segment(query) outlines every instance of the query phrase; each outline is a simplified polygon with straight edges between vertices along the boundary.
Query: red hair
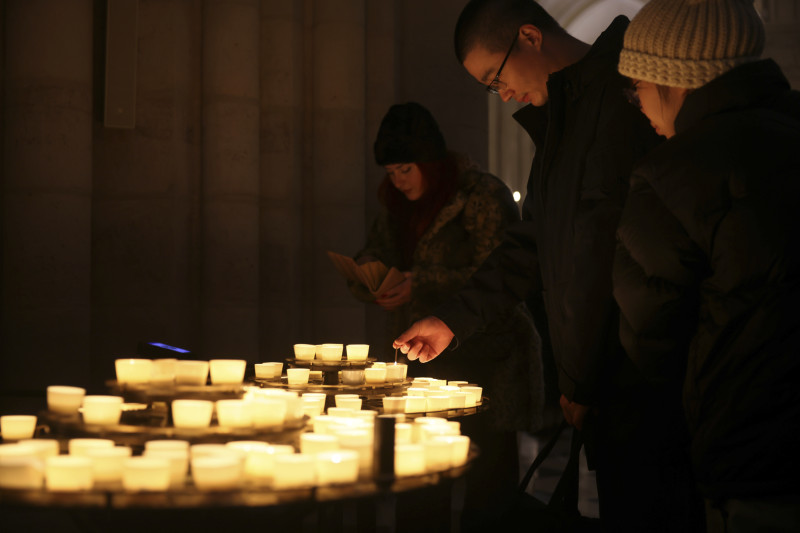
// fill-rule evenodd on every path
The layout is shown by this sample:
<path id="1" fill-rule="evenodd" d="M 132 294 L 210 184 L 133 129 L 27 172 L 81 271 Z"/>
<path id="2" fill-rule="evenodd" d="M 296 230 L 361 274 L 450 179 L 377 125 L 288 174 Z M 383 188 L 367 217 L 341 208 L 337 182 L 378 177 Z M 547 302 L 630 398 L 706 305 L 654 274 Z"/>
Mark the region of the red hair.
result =
<path id="1" fill-rule="evenodd" d="M 415 201 L 410 201 L 393 185 L 389 176 L 385 176 L 378 189 L 378 200 L 384 205 L 399 231 L 397 237 L 403 263 L 399 268 L 406 270 L 411 268 L 412 258 L 418 242 L 440 211 L 456 192 L 458 184 L 458 170 L 455 157 L 449 153 L 444 159 L 428 162 L 415 162 L 419 169 L 426 187 L 423 196 Z"/>

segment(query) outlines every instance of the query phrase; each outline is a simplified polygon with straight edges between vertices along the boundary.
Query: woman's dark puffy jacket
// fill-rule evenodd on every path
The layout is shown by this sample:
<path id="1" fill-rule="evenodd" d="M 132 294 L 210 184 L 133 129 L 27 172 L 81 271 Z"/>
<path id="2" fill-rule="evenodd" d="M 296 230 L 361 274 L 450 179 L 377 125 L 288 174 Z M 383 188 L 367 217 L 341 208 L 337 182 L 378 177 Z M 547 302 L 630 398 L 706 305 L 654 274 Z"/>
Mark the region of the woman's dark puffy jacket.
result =
<path id="1" fill-rule="evenodd" d="M 766 60 L 739 66 L 688 95 L 676 121 L 676 135 L 649 154 L 634 173 L 618 231 L 618 246 L 614 269 L 614 293 L 621 311 L 620 337 L 629 356 L 651 379 L 683 385 L 683 401 L 692 438 L 691 453 L 697 479 L 705 495 L 711 499 L 794 493 L 800 469 L 800 308 L 800 94 L 791 90 L 776 63 Z"/>

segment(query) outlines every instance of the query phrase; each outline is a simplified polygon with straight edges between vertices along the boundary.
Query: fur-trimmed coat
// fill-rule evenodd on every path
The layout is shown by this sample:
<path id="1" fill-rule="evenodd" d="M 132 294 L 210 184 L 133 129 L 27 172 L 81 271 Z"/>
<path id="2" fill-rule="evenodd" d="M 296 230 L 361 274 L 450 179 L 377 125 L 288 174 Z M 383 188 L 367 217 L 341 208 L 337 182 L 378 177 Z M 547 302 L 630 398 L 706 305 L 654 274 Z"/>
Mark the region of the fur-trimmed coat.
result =
<path id="1" fill-rule="evenodd" d="M 412 276 L 411 302 L 391 314 L 387 343 L 415 321 L 431 314 L 434 309 L 455 294 L 501 240 L 506 226 L 519 219 L 519 210 L 506 185 L 494 176 L 462 163 L 457 191 L 439 212 L 418 242 L 413 254 L 411 270 Z M 447 351 L 427 364 L 411 363 L 408 374 L 470 381 L 483 386 L 485 395 L 489 397 L 493 422 L 498 429 L 534 430 L 540 426 L 544 400 L 540 338 L 524 305 L 520 305 L 472 336 L 455 351 Z M 385 211 L 375 221 L 368 236 L 366 247 L 357 254 L 355 258 L 376 257 L 389 266 L 401 265 L 397 225 Z M 352 292 L 359 299 L 370 302 L 375 299 L 362 287 L 350 285 Z"/>

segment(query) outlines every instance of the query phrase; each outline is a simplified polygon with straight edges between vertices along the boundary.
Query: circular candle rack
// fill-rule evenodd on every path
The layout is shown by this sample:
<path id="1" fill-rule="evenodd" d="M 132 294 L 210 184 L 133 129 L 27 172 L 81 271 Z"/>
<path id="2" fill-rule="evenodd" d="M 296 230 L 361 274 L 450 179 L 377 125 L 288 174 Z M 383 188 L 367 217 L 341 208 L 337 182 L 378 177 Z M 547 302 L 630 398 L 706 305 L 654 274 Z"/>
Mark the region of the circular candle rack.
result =
<path id="1" fill-rule="evenodd" d="M 160 492 L 126 492 L 120 483 L 97 483 L 92 490 L 71 492 L 53 492 L 42 489 L 0 489 L 0 506 L 12 505 L 66 507 L 78 506 L 88 508 L 116 509 L 145 508 L 174 509 L 203 507 L 214 508 L 260 507 L 281 506 L 296 503 L 333 502 L 357 498 L 373 497 L 406 492 L 433 486 L 462 477 L 480 453 L 474 443 L 470 448 L 466 464 L 441 471 L 379 480 L 364 479 L 351 483 L 282 490 L 245 484 L 240 488 L 229 490 L 204 491 L 197 488 L 188 479 L 185 485 Z"/>

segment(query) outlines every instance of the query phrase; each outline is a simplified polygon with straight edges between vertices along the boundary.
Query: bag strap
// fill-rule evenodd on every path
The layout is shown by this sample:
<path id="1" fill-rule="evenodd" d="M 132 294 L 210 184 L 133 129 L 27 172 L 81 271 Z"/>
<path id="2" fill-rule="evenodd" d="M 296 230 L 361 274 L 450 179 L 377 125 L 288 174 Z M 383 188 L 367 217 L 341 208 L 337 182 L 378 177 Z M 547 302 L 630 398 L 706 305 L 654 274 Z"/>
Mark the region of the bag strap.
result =
<path id="1" fill-rule="evenodd" d="M 535 471 L 545 460 L 557 443 L 561 434 L 565 428 L 570 425 L 564 419 L 551 438 L 539 452 L 533 461 L 519 485 L 518 489 L 519 493 L 524 493 L 526 490 Z"/>

